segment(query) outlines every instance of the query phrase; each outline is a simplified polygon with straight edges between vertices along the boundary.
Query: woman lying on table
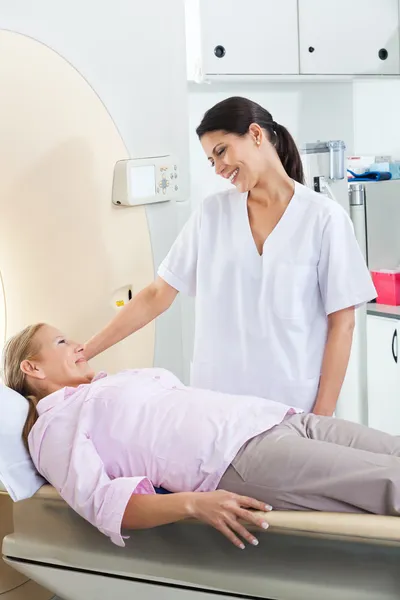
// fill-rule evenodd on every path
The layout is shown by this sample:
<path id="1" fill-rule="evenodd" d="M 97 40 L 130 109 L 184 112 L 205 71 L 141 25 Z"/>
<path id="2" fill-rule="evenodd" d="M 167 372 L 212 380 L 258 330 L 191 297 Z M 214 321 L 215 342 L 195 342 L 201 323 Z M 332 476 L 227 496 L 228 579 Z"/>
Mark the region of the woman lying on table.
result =
<path id="1" fill-rule="evenodd" d="M 37 469 L 73 509 L 118 545 L 124 545 L 120 530 L 149 528 L 193 517 L 214 526 L 238 547 L 244 548 L 243 540 L 256 545 L 257 540 L 240 521 L 267 528 L 266 514 L 254 513 L 252 509 L 265 512 L 271 509 L 314 510 L 398 515 L 400 511 L 400 439 L 350 422 L 300 412 L 294 407 L 255 397 L 243 397 L 185 387 L 171 372 L 160 369 L 128 370 L 108 377 L 105 373 L 95 375 L 83 355 L 82 346 L 68 339 L 52 326 L 38 324 L 27 328 L 9 341 L 4 350 L 4 382 L 29 400 L 30 409 L 23 435 Z M 155 495 L 153 486 L 164 488 L 174 494 Z"/>

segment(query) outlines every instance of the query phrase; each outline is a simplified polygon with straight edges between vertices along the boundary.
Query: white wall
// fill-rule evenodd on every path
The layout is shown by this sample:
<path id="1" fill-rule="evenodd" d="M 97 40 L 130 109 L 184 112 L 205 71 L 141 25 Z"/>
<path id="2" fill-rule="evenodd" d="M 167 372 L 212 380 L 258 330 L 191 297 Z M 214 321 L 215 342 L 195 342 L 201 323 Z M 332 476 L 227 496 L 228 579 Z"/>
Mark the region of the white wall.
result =
<path id="1" fill-rule="evenodd" d="M 354 146 L 356 154 L 390 154 L 394 157 L 400 158 L 400 79 L 361 80 L 355 80 L 354 85 Z"/>

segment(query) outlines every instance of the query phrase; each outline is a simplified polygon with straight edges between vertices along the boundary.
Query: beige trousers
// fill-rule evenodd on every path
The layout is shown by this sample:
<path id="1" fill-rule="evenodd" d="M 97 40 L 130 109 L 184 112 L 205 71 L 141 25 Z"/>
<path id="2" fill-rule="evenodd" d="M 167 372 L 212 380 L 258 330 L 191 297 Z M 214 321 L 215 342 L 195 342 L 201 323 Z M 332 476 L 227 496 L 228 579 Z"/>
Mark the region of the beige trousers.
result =
<path id="1" fill-rule="evenodd" d="M 279 425 L 247 442 L 240 451 L 224 475 L 218 487 L 225 490 L 252 497 L 265 502 L 280 510 L 311 510 L 341 512 L 361 512 L 390 515 L 400 515 L 400 438 L 347 421 L 310 414 L 301 414 L 288 417 Z"/>

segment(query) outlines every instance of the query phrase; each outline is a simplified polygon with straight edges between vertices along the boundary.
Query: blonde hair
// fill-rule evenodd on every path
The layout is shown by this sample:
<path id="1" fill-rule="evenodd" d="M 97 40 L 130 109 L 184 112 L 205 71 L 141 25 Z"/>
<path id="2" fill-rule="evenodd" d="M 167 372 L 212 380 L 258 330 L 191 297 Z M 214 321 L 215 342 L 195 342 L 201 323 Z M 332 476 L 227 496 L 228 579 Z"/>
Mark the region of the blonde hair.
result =
<path id="1" fill-rule="evenodd" d="M 6 344 L 3 351 L 3 362 L 2 369 L 4 382 L 6 386 L 14 390 L 25 397 L 29 403 L 29 409 L 27 418 L 22 433 L 22 438 L 25 445 L 28 449 L 28 436 L 38 417 L 37 410 L 37 404 L 41 398 L 38 393 L 29 386 L 26 379 L 26 376 L 21 369 L 21 363 L 26 360 L 33 360 L 38 355 L 40 348 L 36 335 L 45 324 L 39 323 L 25 328 L 25 329 L 10 339 Z"/>

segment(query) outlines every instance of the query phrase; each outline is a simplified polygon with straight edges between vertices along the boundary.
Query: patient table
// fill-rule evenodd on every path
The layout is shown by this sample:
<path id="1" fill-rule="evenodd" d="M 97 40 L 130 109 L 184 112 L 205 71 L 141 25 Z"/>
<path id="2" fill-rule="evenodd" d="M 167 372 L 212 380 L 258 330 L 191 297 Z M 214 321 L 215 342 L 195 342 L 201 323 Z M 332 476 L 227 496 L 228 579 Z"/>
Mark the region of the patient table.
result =
<path id="1" fill-rule="evenodd" d="M 0 557 L 0 600 L 49 600 L 54 595 L 39 586 L 38 584 L 31 580 L 26 576 L 5 564 Z M 13 532 L 13 503 L 7 494 L 0 494 L 0 544 L 4 537 Z M 0 481 L 0 491 L 4 490 Z"/>
<path id="2" fill-rule="evenodd" d="M 241 551 L 232 546 L 221 534 L 206 525 L 190 521 L 149 530 L 132 532 L 125 548 L 119 548 L 73 512 L 50 486 L 45 486 L 32 498 L 14 505 L 14 533 L 5 537 L 3 544 L 4 561 L 18 571 L 66 600 L 117 600 L 131 598 L 143 600 L 213 600 L 218 597 L 247 599 L 258 598 L 281 600 L 336 600 L 341 596 L 346 600 L 400 599 L 400 518 L 367 515 L 288 512 L 273 512 L 268 515 L 270 530 L 258 532 L 261 545 Z"/>

